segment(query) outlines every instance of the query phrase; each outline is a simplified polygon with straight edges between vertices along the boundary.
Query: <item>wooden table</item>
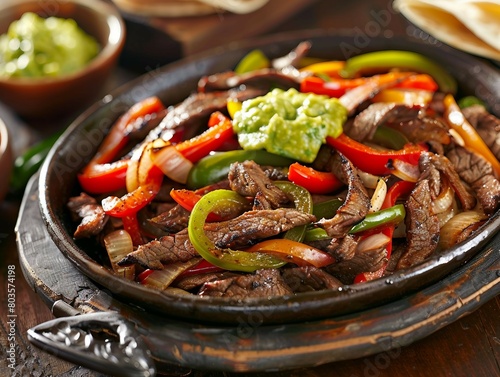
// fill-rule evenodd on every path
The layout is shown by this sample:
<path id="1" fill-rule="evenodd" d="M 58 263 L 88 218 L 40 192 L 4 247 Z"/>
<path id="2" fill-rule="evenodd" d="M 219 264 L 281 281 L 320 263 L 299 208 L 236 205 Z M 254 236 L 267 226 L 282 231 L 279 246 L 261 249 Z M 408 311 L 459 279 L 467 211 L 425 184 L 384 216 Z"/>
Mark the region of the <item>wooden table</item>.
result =
<path id="1" fill-rule="evenodd" d="M 342 377 L 363 376 L 480 376 L 488 377 L 500 375 L 500 295 L 477 310 L 420 341 L 393 352 L 386 352 L 364 358 L 293 371 L 258 374 L 269 376 L 326 376 L 333 375 Z M 0 294 L 2 321 L 0 336 L 3 350 L 0 376 L 103 376 L 51 356 L 32 345 L 27 339 L 25 330 L 53 318 L 49 309 L 39 296 L 28 286 L 19 267 L 14 228 L 20 204 L 19 197 L 10 196 L 0 206 L 0 244 L 2 287 Z M 348 28 L 360 34 L 360 41 L 376 34 L 415 33 L 419 32 L 391 10 L 389 0 L 367 2 L 363 1 L 336 2 L 329 0 L 316 1 L 299 14 L 290 18 L 266 33 L 318 27 L 327 28 Z M 15 326 L 10 326 L 7 310 L 7 282 L 15 285 L 16 315 Z M 14 336 L 16 362 L 13 369 L 8 368 L 9 349 L 7 340 Z M 48 133 L 58 126 L 53 124 L 44 130 L 34 128 L 34 123 L 28 123 L 28 130 L 38 137 Z M 192 371 L 186 375 L 195 376 L 225 376 L 232 375 L 213 372 L 207 373 Z M 135 74 L 126 72 L 119 72 L 121 77 L 109 85 L 113 85 Z"/>

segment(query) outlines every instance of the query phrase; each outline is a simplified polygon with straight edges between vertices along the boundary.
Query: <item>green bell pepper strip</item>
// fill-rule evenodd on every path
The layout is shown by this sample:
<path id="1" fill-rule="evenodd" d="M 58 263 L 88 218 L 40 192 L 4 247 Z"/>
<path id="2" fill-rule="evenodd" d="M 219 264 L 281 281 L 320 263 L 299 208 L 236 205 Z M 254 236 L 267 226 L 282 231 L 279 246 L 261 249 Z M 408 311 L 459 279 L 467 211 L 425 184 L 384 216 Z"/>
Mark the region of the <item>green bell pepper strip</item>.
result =
<path id="1" fill-rule="evenodd" d="M 387 126 L 379 126 L 376 130 L 371 140 L 376 144 L 388 148 L 395 150 L 399 150 L 403 149 L 405 145 L 409 143 L 408 138 L 402 133 L 394 129 Z"/>
<path id="2" fill-rule="evenodd" d="M 472 106 L 473 105 L 480 105 L 484 107 L 486 107 L 486 106 L 485 102 L 478 98 L 474 96 L 467 96 L 458 100 L 458 105 L 461 109 Z"/>
<path id="3" fill-rule="evenodd" d="M 312 199 L 310 193 L 306 189 L 291 182 L 285 181 L 275 181 L 274 184 L 292 199 L 294 203 L 296 209 L 303 212 L 311 214 L 313 210 L 313 204 Z M 285 233 L 284 238 L 294 241 L 301 242 L 304 238 L 306 230 L 307 225 L 302 225 L 296 227 L 289 230 Z"/>
<path id="4" fill-rule="evenodd" d="M 318 203 L 313 204 L 313 213 L 317 219 L 326 218 L 330 218 L 334 217 L 338 209 L 342 204 L 344 200 L 337 198 L 332 199 L 328 200 Z"/>
<path id="5" fill-rule="evenodd" d="M 270 67 L 271 63 L 269 59 L 262 51 L 258 49 L 254 49 L 247 53 L 239 62 L 236 66 L 234 70 L 235 73 L 240 74 L 246 73 L 260 69 Z"/>
<path id="6" fill-rule="evenodd" d="M 346 60 L 344 67 L 340 72 L 340 75 L 345 78 L 352 78 L 360 75 L 364 73 L 379 72 L 383 69 L 397 68 L 401 68 L 431 75 L 438 84 L 441 91 L 447 93 L 455 94 L 457 90 L 457 84 L 455 79 L 441 66 L 434 61 L 420 54 L 414 52 L 397 50 L 386 50 L 367 53 L 355 56 Z"/>
<path id="7" fill-rule="evenodd" d="M 304 242 L 308 242 L 319 241 L 326 239 L 332 239 L 330 238 L 325 230 L 321 228 L 310 228 L 312 229 L 307 229 L 305 233 Z"/>
<path id="8" fill-rule="evenodd" d="M 188 228 L 189 239 L 197 251 L 205 260 L 218 267 L 228 270 L 247 272 L 252 272 L 258 269 L 269 268 L 279 268 L 287 263 L 271 255 L 259 252 L 248 252 L 229 249 L 218 249 L 205 233 L 204 226 L 207 217 L 211 212 L 215 212 L 227 205 L 233 205 L 247 207 L 248 204 L 246 199 L 233 191 L 220 189 L 212 191 L 203 196 L 195 205 L 189 219 Z"/>
<path id="9" fill-rule="evenodd" d="M 57 132 L 45 139 L 33 145 L 21 155 L 16 158 L 14 162 L 10 185 L 11 189 L 15 192 L 22 190 L 25 188 L 31 176 L 36 173 L 42 164 L 51 148 L 65 130 L 62 130 Z"/>
<path id="10" fill-rule="evenodd" d="M 201 188 L 220 181 L 227 178 L 230 166 L 234 162 L 242 162 L 248 160 L 252 160 L 258 164 L 279 167 L 289 166 L 295 160 L 273 154 L 263 150 L 236 150 L 224 152 L 216 152 L 199 160 L 193 167 L 189 173 L 187 181 L 188 188 L 193 189 Z"/>
<path id="11" fill-rule="evenodd" d="M 382 225 L 393 223 L 399 223 L 404 219 L 406 214 L 405 209 L 403 204 L 398 204 L 393 206 L 373 213 L 369 213 L 362 221 L 352 227 L 349 232 L 351 234 L 355 234 L 367 230 L 373 229 Z"/>

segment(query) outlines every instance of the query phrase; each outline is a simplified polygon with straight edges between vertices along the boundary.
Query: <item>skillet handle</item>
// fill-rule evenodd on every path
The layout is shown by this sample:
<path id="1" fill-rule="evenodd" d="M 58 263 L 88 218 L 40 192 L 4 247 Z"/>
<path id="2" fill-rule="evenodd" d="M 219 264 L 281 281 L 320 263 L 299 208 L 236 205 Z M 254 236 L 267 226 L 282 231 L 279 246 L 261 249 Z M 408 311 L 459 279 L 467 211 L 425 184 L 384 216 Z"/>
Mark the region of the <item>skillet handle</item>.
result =
<path id="1" fill-rule="evenodd" d="M 98 312 L 86 314 L 57 318 L 38 325 L 28 330 L 28 339 L 36 346 L 49 353 L 78 365 L 106 374 L 128 377 L 152 377 L 156 375 L 156 367 L 149 351 L 132 322 L 115 312 Z"/>

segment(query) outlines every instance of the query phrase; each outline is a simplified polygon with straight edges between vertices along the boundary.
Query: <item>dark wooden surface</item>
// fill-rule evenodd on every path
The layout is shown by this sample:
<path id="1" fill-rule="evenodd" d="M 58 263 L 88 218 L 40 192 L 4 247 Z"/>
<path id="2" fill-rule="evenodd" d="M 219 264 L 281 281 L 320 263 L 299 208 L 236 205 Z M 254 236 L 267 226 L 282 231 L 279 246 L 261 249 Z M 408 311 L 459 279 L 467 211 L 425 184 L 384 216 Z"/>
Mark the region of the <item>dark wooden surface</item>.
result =
<path id="1" fill-rule="evenodd" d="M 479 309 L 422 340 L 393 352 L 386 352 L 359 359 L 334 363 L 313 368 L 265 374 L 268 376 L 338 376 L 342 377 L 365 376 L 500 376 L 500 295 L 484 304 Z M 2 318 L 0 335 L 2 354 L 0 365 L 0 376 L 78 376 L 93 377 L 101 375 L 53 357 L 31 345 L 27 339 L 26 330 L 53 317 L 45 302 L 27 284 L 21 271 L 17 253 L 14 229 L 20 204 L 19 197 L 10 196 L 0 206 L 0 270 L 2 285 L 0 296 Z M 267 32 L 284 31 L 316 27 L 331 28 L 346 28 L 358 33 L 362 44 L 376 35 L 389 35 L 401 33 L 413 34 L 419 32 L 390 10 L 390 0 L 367 1 L 353 0 L 348 2 L 342 1 L 323 0 L 316 2 L 307 9 Z M 15 286 L 15 322 L 9 322 L 7 300 L 8 270 L 16 271 L 10 282 Z M 60 123 L 49 123 L 43 128 L 30 128 L 36 124 L 28 122 L 28 130 L 33 132 L 34 138 L 49 133 L 52 129 L 60 127 Z M 206 373 L 191 371 L 185 375 L 196 376 L 216 376 L 229 375 L 214 372 Z M 14 351 L 15 364 L 13 369 L 8 368 L 10 351 Z M 9 349 L 9 338 L 14 340 L 14 350 Z M 126 72 L 122 77 L 129 77 Z"/>

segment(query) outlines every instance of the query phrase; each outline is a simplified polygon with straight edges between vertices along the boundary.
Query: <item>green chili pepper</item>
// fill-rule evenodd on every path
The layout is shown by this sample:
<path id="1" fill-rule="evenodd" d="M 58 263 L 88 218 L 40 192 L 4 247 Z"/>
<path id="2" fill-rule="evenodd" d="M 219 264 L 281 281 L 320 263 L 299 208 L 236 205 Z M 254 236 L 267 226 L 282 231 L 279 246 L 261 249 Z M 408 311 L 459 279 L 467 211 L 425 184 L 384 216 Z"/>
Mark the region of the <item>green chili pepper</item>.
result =
<path id="1" fill-rule="evenodd" d="M 352 78 L 363 72 L 374 72 L 390 68 L 403 68 L 431 75 L 439 86 L 441 91 L 447 93 L 455 94 L 457 89 L 457 84 L 455 79 L 442 67 L 434 61 L 420 54 L 414 52 L 395 50 L 386 50 L 367 53 L 355 56 L 346 60 L 345 66 L 339 73 L 345 78 Z"/>
<path id="2" fill-rule="evenodd" d="M 405 217 L 406 212 L 403 204 L 398 204 L 391 207 L 372 213 L 368 214 L 362 221 L 352 227 L 349 233 L 352 234 L 371 229 L 375 228 L 381 225 L 385 225 L 391 223 L 398 223 L 402 221 Z"/>
<path id="3" fill-rule="evenodd" d="M 376 130 L 372 138 L 372 141 L 379 145 L 395 150 L 402 150 L 409 141 L 405 135 L 397 130 L 386 126 L 379 126 Z"/>
<path id="4" fill-rule="evenodd" d="M 237 65 L 234 70 L 235 73 L 241 74 L 268 67 L 270 66 L 270 61 L 266 55 L 259 49 L 255 49 L 246 54 L 240 61 Z"/>
<path id="5" fill-rule="evenodd" d="M 61 135 L 63 131 L 60 131 L 47 138 L 37 143 L 31 147 L 23 154 L 17 157 L 14 162 L 10 185 L 14 192 L 24 190 L 31 176 L 38 171 L 48 153 L 54 144 Z"/>
<path id="6" fill-rule="evenodd" d="M 275 181 L 274 184 L 289 196 L 291 197 L 294 203 L 297 210 L 307 213 L 312 213 L 313 208 L 313 204 L 311 196 L 309 192 L 304 188 L 291 182 L 287 181 Z M 284 238 L 295 241 L 300 242 L 304 239 L 305 234 L 307 225 L 302 225 L 289 230 L 285 233 Z"/>
<path id="7" fill-rule="evenodd" d="M 320 241 L 326 239 L 330 239 L 330 238 L 325 230 L 321 228 L 312 228 L 306 230 L 304 240 L 306 242 Z"/>
<path id="8" fill-rule="evenodd" d="M 326 218 L 330 218 L 334 217 L 338 209 L 344 201 L 338 198 L 333 199 L 327 200 L 323 202 L 317 203 L 314 204 L 312 213 L 316 216 L 317 219 Z"/>
<path id="9" fill-rule="evenodd" d="M 485 103 L 480 99 L 474 96 L 468 96 L 461 98 L 458 102 L 459 107 L 463 109 L 464 108 L 469 107 L 473 105 L 481 105 L 484 107 L 486 107 Z"/>
<path id="10" fill-rule="evenodd" d="M 205 233 L 204 226 L 207 216 L 212 212 L 216 213 L 224 207 L 230 205 L 240 206 L 245 209 L 248 204 L 245 198 L 230 190 L 221 190 L 212 191 L 203 196 L 196 204 L 191 213 L 188 225 L 188 229 L 189 239 L 199 254 L 206 260 L 212 264 L 227 270 L 250 272 L 264 268 L 279 268 L 287 263 L 269 254 L 257 252 L 249 252 L 217 248 Z"/>
<path id="11" fill-rule="evenodd" d="M 191 170 L 188 176 L 187 183 L 188 188 L 193 189 L 200 188 L 217 182 L 227 178 L 230 166 L 234 162 L 242 162 L 248 160 L 252 160 L 258 164 L 279 167 L 288 166 L 295 161 L 285 157 L 272 154 L 264 150 L 233 150 L 235 151 L 217 152 L 205 157 L 198 161 Z"/>

